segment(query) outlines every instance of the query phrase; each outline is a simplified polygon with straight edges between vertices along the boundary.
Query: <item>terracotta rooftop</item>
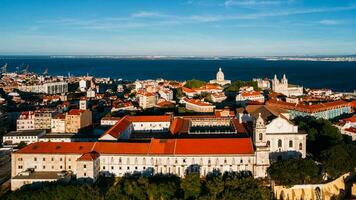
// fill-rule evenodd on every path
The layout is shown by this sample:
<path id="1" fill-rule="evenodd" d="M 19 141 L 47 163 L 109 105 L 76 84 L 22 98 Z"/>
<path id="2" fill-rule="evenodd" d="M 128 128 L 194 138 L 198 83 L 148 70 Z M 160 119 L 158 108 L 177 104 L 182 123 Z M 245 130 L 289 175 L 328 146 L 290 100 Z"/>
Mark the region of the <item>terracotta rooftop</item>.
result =
<path id="1" fill-rule="evenodd" d="M 350 132 L 356 134 L 356 128 L 355 127 L 351 127 L 346 129 L 345 130 L 345 131 Z"/>
<path id="2" fill-rule="evenodd" d="M 71 109 L 68 113 L 68 115 L 79 115 L 85 112 L 86 110 L 75 109 Z"/>
<path id="3" fill-rule="evenodd" d="M 118 139 L 122 132 L 124 132 L 128 127 L 131 123 L 131 121 L 129 121 L 127 116 L 126 116 L 122 118 L 114 125 L 101 136 L 102 137 L 106 135 L 111 135 L 113 137 Z"/>
<path id="4" fill-rule="evenodd" d="M 150 116 L 127 116 L 127 119 L 132 122 L 169 122 L 171 120 L 171 116 L 169 115 L 154 115 Z"/>
<path id="5" fill-rule="evenodd" d="M 211 104 L 195 99 L 191 99 L 185 98 L 184 99 L 185 102 L 199 106 L 212 106 Z"/>
<path id="6" fill-rule="evenodd" d="M 342 107 L 350 107 L 350 103 L 342 100 L 334 101 L 332 102 L 322 103 L 310 105 L 297 104 L 289 103 L 282 101 L 272 100 L 270 100 L 266 102 L 266 105 L 277 106 L 281 108 L 292 110 L 296 110 L 298 111 L 310 113 L 319 112 L 323 111 L 337 108 Z"/>
<path id="7" fill-rule="evenodd" d="M 256 96 L 260 96 L 261 94 L 261 93 L 257 91 L 253 91 L 251 92 L 241 92 L 240 94 L 244 97 Z"/>
<path id="8" fill-rule="evenodd" d="M 79 158 L 85 160 L 94 158 L 100 154 L 127 154 L 150 155 L 155 155 L 159 154 L 168 155 L 208 155 L 213 154 L 213 155 L 236 154 L 253 154 L 254 152 L 253 146 L 251 138 L 206 138 L 204 139 L 153 139 L 148 143 L 108 142 L 41 142 L 33 143 L 16 152 L 16 154 L 78 154 L 83 155 Z"/>
<path id="9" fill-rule="evenodd" d="M 86 153 L 85 153 L 80 157 L 76 160 L 83 161 L 87 161 L 96 160 L 100 155 L 100 154 L 94 151 Z"/>

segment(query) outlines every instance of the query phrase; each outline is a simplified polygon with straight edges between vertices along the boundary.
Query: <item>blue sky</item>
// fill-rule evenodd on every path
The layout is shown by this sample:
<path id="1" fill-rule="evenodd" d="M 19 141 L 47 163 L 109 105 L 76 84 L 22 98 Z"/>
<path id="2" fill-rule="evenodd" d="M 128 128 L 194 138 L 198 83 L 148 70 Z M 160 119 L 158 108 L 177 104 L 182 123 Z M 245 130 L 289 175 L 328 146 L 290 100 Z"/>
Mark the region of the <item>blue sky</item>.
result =
<path id="1" fill-rule="evenodd" d="M 12 54 L 109 55 L 165 55 L 234 56 L 295 55 L 303 55 L 356 54 L 356 0 L 222 0 L 140 0 L 24 0 L 0 0 L 0 54 Z"/>

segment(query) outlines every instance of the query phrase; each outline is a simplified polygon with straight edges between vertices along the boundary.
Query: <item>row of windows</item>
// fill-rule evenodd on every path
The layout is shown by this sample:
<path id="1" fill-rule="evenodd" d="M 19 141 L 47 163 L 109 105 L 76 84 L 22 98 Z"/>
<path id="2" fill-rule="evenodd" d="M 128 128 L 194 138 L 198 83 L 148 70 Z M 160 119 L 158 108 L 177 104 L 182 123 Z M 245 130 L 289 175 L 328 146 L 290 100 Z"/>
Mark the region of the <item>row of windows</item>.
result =
<path id="1" fill-rule="evenodd" d="M 15 137 L 9 136 L 3 138 L 6 139 L 35 139 L 38 137 L 36 136 L 17 136 Z"/>
<path id="2" fill-rule="evenodd" d="M 281 148 L 282 146 L 282 141 L 280 138 L 277 143 L 278 147 Z M 289 142 L 289 147 L 292 148 L 293 148 L 293 142 L 291 139 Z M 303 144 L 301 143 L 299 143 L 299 150 L 303 150 Z M 270 141 L 267 141 L 267 146 L 270 146 Z"/>
<path id="3" fill-rule="evenodd" d="M 165 161 L 160 158 L 155 158 L 157 159 L 151 158 L 150 161 L 150 163 L 157 163 L 155 164 L 167 163 L 169 164 L 171 160 L 168 157 Z M 208 164 L 215 163 L 219 163 L 223 162 L 225 164 L 229 163 L 228 162 L 227 158 L 222 161 L 218 158 L 217 158 L 213 161 L 210 159 L 208 159 Z M 244 163 L 244 160 L 248 163 L 251 163 L 251 159 L 250 158 L 246 160 L 247 159 L 242 159 L 242 157 L 239 161 L 240 163 Z M 131 159 L 127 157 L 126 164 L 130 164 Z M 187 163 L 187 158 L 186 160 L 185 158 L 181 160 L 183 164 L 184 163 Z M 121 164 L 123 163 L 121 158 L 119 158 L 118 163 Z M 138 159 L 136 158 L 135 157 L 134 163 L 136 164 L 138 163 Z M 142 163 L 146 164 L 146 158 L 143 158 Z M 174 163 L 177 164 L 178 164 L 178 159 L 174 159 Z M 234 159 L 232 159 L 232 163 L 234 163 L 239 162 Z M 114 157 L 111 158 L 111 163 L 114 163 Z M 194 158 L 193 158 L 191 162 L 191 163 L 195 163 L 196 162 Z M 200 159 L 199 163 L 203 163 L 203 159 Z M 105 162 L 105 160 L 102 161 Z M 229 164 L 231 162 L 230 160 Z"/>
<path id="4" fill-rule="evenodd" d="M 23 158 L 18 158 L 18 161 L 23 161 Z M 34 161 L 37 161 L 38 160 L 37 157 L 34 157 Z M 51 160 L 52 161 L 54 161 L 56 159 L 52 157 Z M 46 161 L 46 158 L 42 158 L 42 161 Z M 59 161 L 63 161 L 63 158 L 59 158 Z M 68 158 L 68 161 L 71 161 L 71 158 Z"/>

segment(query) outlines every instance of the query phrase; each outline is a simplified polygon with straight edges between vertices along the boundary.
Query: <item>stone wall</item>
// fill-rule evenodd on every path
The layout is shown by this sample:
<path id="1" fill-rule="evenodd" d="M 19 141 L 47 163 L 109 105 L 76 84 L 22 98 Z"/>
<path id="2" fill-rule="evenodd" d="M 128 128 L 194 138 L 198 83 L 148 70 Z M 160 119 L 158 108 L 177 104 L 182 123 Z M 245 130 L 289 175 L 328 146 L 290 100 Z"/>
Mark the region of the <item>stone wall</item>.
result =
<path id="1" fill-rule="evenodd" d="M 348 173 L 341 176 L 337 179 L 331 182 L 323 184 L 317 184 L 299 185 L 295 185 L 289 188 L 284 186 L 274 186 L 273 188 L 274 194 L 277 199 L 283 199 L 296 200 L 303 199 L 310 200 L 308 199 L 317 200 L 321 199 L 326 200 L 330 200 L 333 195 L 337 195 L 340 194 L 340 190 L 345 190 L 345 180 L 350 174 Z"/>

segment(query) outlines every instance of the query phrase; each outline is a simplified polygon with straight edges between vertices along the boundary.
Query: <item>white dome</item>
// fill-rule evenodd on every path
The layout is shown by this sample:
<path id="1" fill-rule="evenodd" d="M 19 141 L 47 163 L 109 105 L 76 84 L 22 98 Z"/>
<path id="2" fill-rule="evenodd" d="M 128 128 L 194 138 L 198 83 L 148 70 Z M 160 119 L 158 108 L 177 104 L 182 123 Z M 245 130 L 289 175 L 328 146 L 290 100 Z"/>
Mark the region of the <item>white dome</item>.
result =
<path id="1" fill-rule="evenodd" d="M 219 70 L 216 75 L 216 80 L 219 81 L 224 81 L 224 74 L 221 69 L 220 67 Z"/>

